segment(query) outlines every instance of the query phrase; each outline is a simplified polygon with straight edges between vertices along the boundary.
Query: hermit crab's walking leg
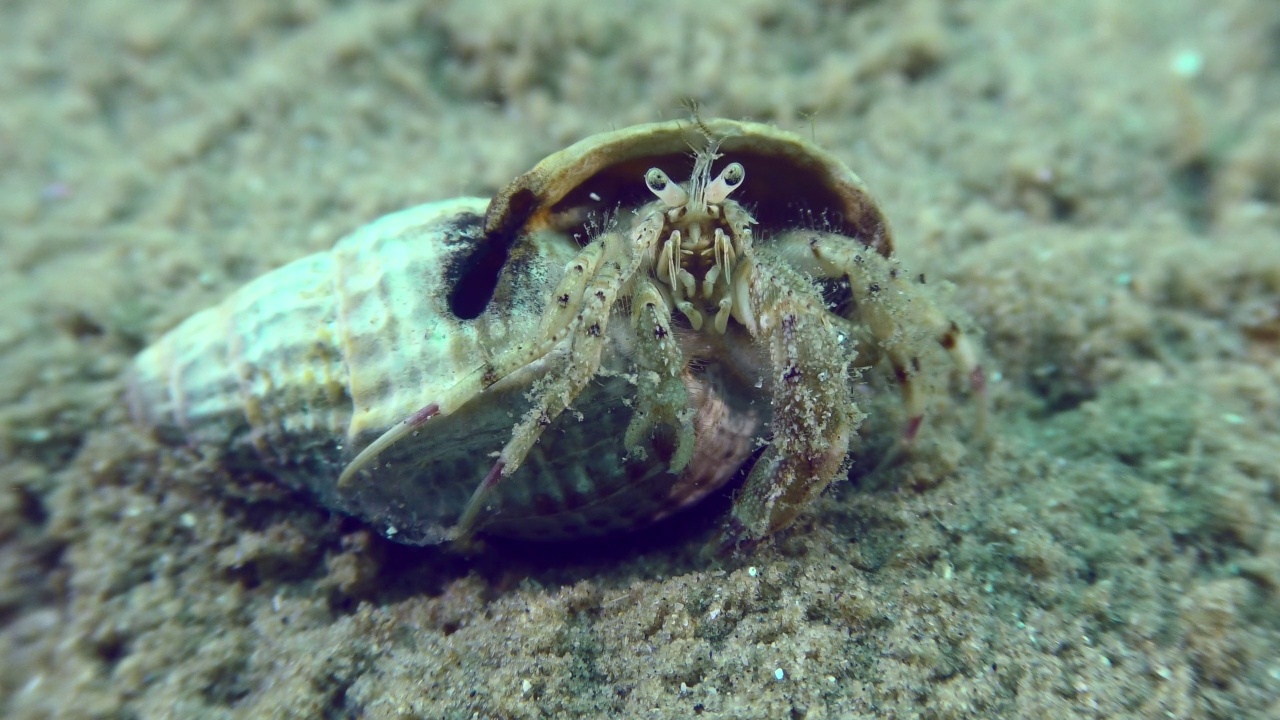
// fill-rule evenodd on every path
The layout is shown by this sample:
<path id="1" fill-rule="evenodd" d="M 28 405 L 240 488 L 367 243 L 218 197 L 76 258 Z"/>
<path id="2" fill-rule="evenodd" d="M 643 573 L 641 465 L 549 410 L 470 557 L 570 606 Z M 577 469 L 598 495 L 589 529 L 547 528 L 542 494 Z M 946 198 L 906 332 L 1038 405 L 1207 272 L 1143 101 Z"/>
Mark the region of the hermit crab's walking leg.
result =
<path id="1" fill-rule="evenodd" d="M 985 435 L 987 412 L 985 376 L 974 345 L 956 323 L 943 316 L 937 306 L 904 287 L 908 282 L 924 282 L 921 275 L 910 281 L 891 261 L 878 253 L 853 243 L 843 236 L 810 232 L 795 234 L 773 248 L 793 266 L 818 277 L 848 279 L 858 320 L 868 329 L 874 342 L 861 348 L 865 360 L 874 361 L 881 352 L 887 358 L 900 385 L 908 417 L 898 448 L 911 447 L 924 419 L 926 399 L 913 380 L 920 370 L 920 359 L 905 333 L 905 328 L 925 328 L 936 342 L 948 352 L 956 368 L 967 378 L 978 403 L 977 432 Z"/>
<path id="2" fill-rule="evenodd" d="M 745 283 L 750 297 L 750 311 L 757 338 L 764 342 L 770 355 L 772 400 L 771 445 L 752 470 L 719 544 L 722 551 L 755 541 L 789 524 L 805 505 L 839 475 L 844 465 L 850 439 L 864 417 L 853 401 L 847 376 L 853 354 L 840 347 L 836 329 L 828 320 L 821 300 L 809 282 L 781 264 L 759 264 L 750 259 L 736 271 L 734 283 Z"/>
<path id="3" fill-rule="evenodd" d="M 517 425 L 495 464 L 473 493 L 454 530 L 455 539 L 464 540 L 474 532 L 476 521 L 488 497 L 499 484 L 518 469 L 543 432 L 576 398 L 598 370 L 605 345 L 611 312 L 621 290 L 636 273 L 652 242 L 654 234 L 652 224 L 642 222 L 627 236 L 613 232 L 596 239 L 592 244 L 601 248 L 595 274 L 588 279 L 578 298 L 571 297 L 567 304 L 581 308 L 565 325 L 568 344 L 567 365 L 563 372 L 549 373 L 531 409 Z M 564 305 L 563 295 L 557 294 L 552 300 L 553 306 Z M 550 325 L 555 328 L 561 321 L 555 318 Z"/>
<path id="4" fill-rule="evenodd" d="M 671 472 L 680 473 L 692 458 L 694 447 L 694 433 L 686 388 L 681 378 L 685 363 L 680 347 L 671 329 L 671 311 L 659 289 L 649 277 L 640 277 L 632 294 L 632 318 L 636 336 L 636 357 L 639 389 L 636 410 L 625 436 L 625 446 L 631 452 L 642 453 L 647 438 L 656 425 L 663 424 L 675 428 L 677 433 L 676 449 L 670 463 Z"/>
<path id="5" fill-rule="evenodd" d="M 544 357 L 574 329 L 573 323 L 583 300 L 583 287 L 596 272 L 603 252 L 602 244 L 592 243 L 583 249 L 567 267 L 566 272 L 553 294 L 553 299 L 544 312 L 538 336 L 528 342 L 519 344 L 503 355 L 478 367 L 454 385 L 440 398 L 428 404 L 388 430 L 363 449 L 344 469 L 339 478 L 338 487 L 345 487 L 358 471 L 373 462 L 379 454 L 432 419 L 449 415 L 504 378 Z"/>

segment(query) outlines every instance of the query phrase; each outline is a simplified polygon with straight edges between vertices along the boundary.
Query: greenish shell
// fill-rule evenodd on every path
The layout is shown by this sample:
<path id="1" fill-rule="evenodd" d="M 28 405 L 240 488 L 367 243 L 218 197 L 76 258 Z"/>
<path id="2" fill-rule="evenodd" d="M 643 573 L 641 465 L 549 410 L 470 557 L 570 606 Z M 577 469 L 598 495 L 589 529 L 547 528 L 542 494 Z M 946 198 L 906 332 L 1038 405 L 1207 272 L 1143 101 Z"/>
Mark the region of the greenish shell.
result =
<path id="1" fill-rule="evenodd" d="M 331 251 L 299 259 L 247 284 L 217 306 L 197 313 L 141 353 L 127 375 L 128 401 L 134 417 L 162 439 L 212 455 L 231 471 L 266 472 L 315 495 L 324 506 L 360 517 L 394 540 L 413 543 L 441 543 L 527 402 L 524 395 L 535 376 L 514 377 L 491 389 L 484 402 L 467 407 L 386 453 L 372 477 L 339 490 L 336 479 L 354 451 L 429 402 L 488 355 L 534 330 L 543 304 L 578 247 L 566 239 L 521 244 L 511 251 L 483 312 L 473 318 L 459 317 L 449 302 L 483 242 L 484 199 L 462 198 L 419 206 L 383 217 L 342 239 Z M 570 413 L 559 418 L 523 468 L 502 489 L 484 529 L 489 534 L 543 538 L 597 534 L 635 526 L 677 510 L 723 484 L 749 454 L 760 421 L 755 411 L 728 408 L 729 397 L 710 381 L 698 390 L 705 448 L 717 448 L 714 461 L 704 456 L 679 477 L 667 473 L 660 459 L 672 451 L 657 440 L 647 461 L 626 458 L 620 439 L 631 416 L 624 402 L 630 391 L 620 353 L 611 353 L 614 377 L 604 377 L 577 403 L 581 418 Z"/>

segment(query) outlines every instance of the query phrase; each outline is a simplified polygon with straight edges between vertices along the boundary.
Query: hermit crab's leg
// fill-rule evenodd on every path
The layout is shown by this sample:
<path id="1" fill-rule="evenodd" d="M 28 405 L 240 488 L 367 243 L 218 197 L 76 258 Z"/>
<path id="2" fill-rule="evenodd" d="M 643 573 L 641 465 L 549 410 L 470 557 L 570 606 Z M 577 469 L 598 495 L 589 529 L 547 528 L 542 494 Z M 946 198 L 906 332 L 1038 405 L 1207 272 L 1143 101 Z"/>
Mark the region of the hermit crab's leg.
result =
<path id="1" fill-rule="evenodd" d="M 753 468 L 719 544 L 723 551 L 757 540 L 791 523 L 803 506 L 840 474 L 845 462 L 849 441 L 863 417 L 853 401 L 847 375 L 853 354 L 839 345 L 836 328 L 829 322 L 820 297 L 807 281 L 781 263 L 752 259 L 741 264 L 733 282 L 749 284 L 750 312 L 757 329 L 756 337 L 768 347 L 772 376 L 769 380 L 772 396 L 771 445 Z"/>
<path id="2" fill-rule="evenodd" d="M 671 329 L 671 311 L 659 289 L 649 277 L 638 278 L 632 296 L 632 320 L 636 335 L 636 359 L 639 390 L 636 410 L 625 436 L 625 446 L 630 451 L 642 453 L 645 441 L 655 426 L 661 423 L 675 428 L 678 434 L 676 448 L 670 463 L 671 472 L 680 473 L 692 457 L 694 446 L 694 433 L 686 388 L 680 377 L 685 363 L 680 347 Z"/>
<path id="3" fill-rule="evenodd" d="M 454 540 L 464 540 L 474 532 L 476 520 L 493 490 L 520 467 L 529 452 L 545 430 L 574 400 L 597 372 L 606 340 L 611 311 L 624 284 L 636 273 L 642 253 L 632 253 L 628 243 L 632 240 L 619 233 L 612 233 L 593 241 L 604 249 L 595 274 L 589 279 L 581 296 L 581 309 L 567 327 L 571 328 L 567 361 L 568 368 L 549 374 L 532 407 L 516 426 L 494 465 L 473 493 L 453 532 Z M 643 223 L 637 232 L 644 232 Z"/>
<path id="4" fill-rule="evenodd" d="M 449 388 L 442 397 L 428 404 L 392 427 L 363 449 L 343 470 L 338 481 L 338 488 L 345 487 L 356 474 L 375 460 L 378 455 L 434 418 L 449 415 L 507 376 L 543 358 L 562 340 L 572 332 L 572 323 L 582 303 L 582 289 L 595 273 L 603 251 L 600 243 L 590 243 L 568 265 L 564 276 L 558 285 L 544 314 L 538 336 L 531 341 L 517 345 L 502 356 L 480 366 Z"/>
<path id="5" fill-rule="evenodd" d="M 903 329 L 914 327 L 926 328 L 936 342 L 948 352 L 956 368 L 967 378 L 978 403 L 977 431 L 985 435 L 987 412 L 985 376 L 974 345 L 955 323 L 944 316 L 936 305 L 907 285 L 911 282 L 924 282 L 921 275 L 910 281 L 892 261 L 841 236 L 822 233 L 797 233 L 792 238 L 774 245 L 773 249 L 795 268 L 819 277 L 848 279 L 858 317 L 876 341 L 873 345 L 887 358 L 900 385 L 908 420 L 901 439 L 901 446 L 910 447 L 917 436 L 924 417 L 926 401 L 913 379 L 920 372 L 920 360 Z"/>
<path id="6" fill-rule="evenodd" d="M 553 294 L 553 300 L 546 309 L 540 327 L 540 338 L 550 342 L 543 354 L 554 344 L 565 337 L 567 329 L 575 317 L 582 304 L 582 293 L 590 278 L 594 276 L 604 251 L 603 243 L 591 242 L 566 267 L 566 272 Z"/>

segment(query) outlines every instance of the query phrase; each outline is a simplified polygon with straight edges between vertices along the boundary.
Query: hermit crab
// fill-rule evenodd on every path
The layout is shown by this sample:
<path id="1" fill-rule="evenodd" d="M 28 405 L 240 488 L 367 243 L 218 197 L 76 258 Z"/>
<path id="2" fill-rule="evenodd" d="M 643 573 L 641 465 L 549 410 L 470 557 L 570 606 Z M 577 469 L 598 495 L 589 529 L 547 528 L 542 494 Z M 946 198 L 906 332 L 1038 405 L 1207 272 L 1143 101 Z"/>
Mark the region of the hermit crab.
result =
<path id="1" fill-rule="evenodd" d="M 864 417 L 854 399 L 864 371 L 885 367 L 900 388 L 908 419 L 898 443 L 911 444 L 926 410 L 919 375 L 939 372 L 921 361 L 921 347 L 939 343 L 980 392 L 981 372 L 973 344 L 896 262 L 888 223 L 858 177 L 836 158 L 800 137 L 761 123 L 697 119 L 637 126 L 593 136 L 544 159 L 490 199 L 462 198 L 420 206 L 384 217 L 342 239 L 331 251 L 300 259 L 243 287 L 221 304 L 187 320 L 141 353 L 128 372 L 127 387 L 133 416 L 163 439 L 215 455 L 228 469 L 270 473 L 315 495 L 324 506 L 360 517 L 394 539 L 415 544 L 467 540 L 477 532 L 518 537 L 554 538 L 599 534 L 649 523 L 692 504 L 750 467 L 719 541 L 724 548 L 754 542 L 790 524 L 813 497 L 850 468 L 850 446 Z"/>

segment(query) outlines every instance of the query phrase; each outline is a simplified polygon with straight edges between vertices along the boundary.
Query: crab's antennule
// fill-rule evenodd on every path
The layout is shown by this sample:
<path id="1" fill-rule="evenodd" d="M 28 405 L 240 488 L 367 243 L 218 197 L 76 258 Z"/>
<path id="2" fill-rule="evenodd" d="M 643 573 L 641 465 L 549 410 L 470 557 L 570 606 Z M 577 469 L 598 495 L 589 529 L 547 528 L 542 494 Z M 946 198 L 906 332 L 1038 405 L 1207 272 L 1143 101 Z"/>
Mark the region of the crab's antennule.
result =
<path id="1" fill-rule="evenodd" d="M 694 166 L 691 174 L 689 195 L 696 201 L 705 201 L 705 194 L 710 181 L 710 174 L 712 163 L 721 156 L 717 153 L 719 145 L 718 141 L 709 141 L 707 147 L 702 150 L 696 150 Z"/>
<path id="2" fill-rule="evenodd" d="M 733 190 L 740 186 L 745 177 L 745 170 L 741 163 L 733 162 L 724 168 L 714 181 L 710 183 L 706 190 L 705 197 L 705 202 L 718 204 L 723 202 Z"/>
<path id="3" fill-rule="evenodd" d="M 687 191 L 677 183 L 673 182 L 661 169 L 655 167 L 649 169 L 645 175 L 646 186 L 666 205 L 670 208 L 680 207 L 686 204 L 689 198 Z"/>

